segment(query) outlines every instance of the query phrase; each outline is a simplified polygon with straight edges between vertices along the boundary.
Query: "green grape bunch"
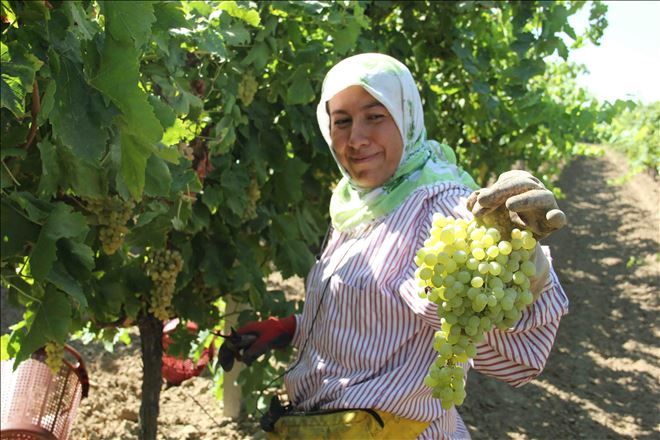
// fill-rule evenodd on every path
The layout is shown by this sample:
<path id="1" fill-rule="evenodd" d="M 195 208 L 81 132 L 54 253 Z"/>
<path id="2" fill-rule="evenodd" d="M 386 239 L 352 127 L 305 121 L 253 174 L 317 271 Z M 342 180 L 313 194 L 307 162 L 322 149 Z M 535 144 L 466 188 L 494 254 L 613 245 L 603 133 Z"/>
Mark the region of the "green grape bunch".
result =
<path id="1" fill-rule="evenodd" d="M 64 364 L 64 345 L 53 341 L 50 341 L 45 344 L 45 349 L 46 355 L 45 362 L 53 374 L 57 375 Z"/>
<path id="2" fill-rule="evenodd" d="M 534 301 L 530 286 L 530 278 L 536 274 L 536 267 L 530 259 L 537 243 L 531 232 L 517 228 L 507 231 L 486 225 L 480 220 L 455 219 L 435 213 L 433 219 L 430 235 L 415 255 L 416 279 L 423 290 L 419 295 L 438 305 L 438 315 L 441 319 L 441 329 L 435 333 L 433 346 L 438 355 L 424 380 L 425 384 L 432 388 L 433 396 L 440 399 L 443 408 L 448 409 L 462 404 L 466 396 L 463 364 L 476 356 L 478 343 L 484 340 L 486 333 L 494 328 L 505 329 L 515 326 L 522 316 L 522 311 Z"/>
<path id="3" fill-rule="evenodd" d="M 248 72 L 243 76 L 243 80 L 239 83 L 238 88 L 238 96 L 245 106 L 249 106 L 251 104 L 258 89 L 258 83 L 252 73 Z"/>
<path id="4" fill-rule="evenodd" d="M 182 156 L 187 160 L 193 162 L 195 158 L 194 155 L 194 149 L 188 144 L 184 142 L 180 142 L 177 146 L 177 149 Z"/>
<path id="5" fill-rule="evenodd" d="M 161 320 L 166 320 L 170 318 L 172 313 L 171 307 L 172 301 L 176 288 L 176 279 L 183 267 L 183 259 L 181 255 L 177 250 L 163 249 L 151 249 L 148 254 L 145 265 L 146 273 L 153 282 L 153 287 L 150 293 L 149 310 L 155 317 Z"/>
<path id="6" fill-rule="evenodd" d="M 125 236 L 129 230 L 127 226 L 128 221 L 132 218 L 135 203 L 131 200 L 126 201 L 117 196 L 108 197 L 93 199 L 84 199 L 87 210 L 91 212 L 96 218 L 96 223 L 100 225 L 99 232 L 99 237 L 103 252 L 108 255 L 113 255 L 120 248 L 124 241 Z"/>
<path id="7" fill-rule="evenodd" d="M 256 210 L 257 204 L 261 197 L 261 193 L 257 179 L 253 177 L 251 180 L 246 193 L 248 202 L 243 215 L 244 220 L 251 220 L 257 217 L 257 212 Z"/>

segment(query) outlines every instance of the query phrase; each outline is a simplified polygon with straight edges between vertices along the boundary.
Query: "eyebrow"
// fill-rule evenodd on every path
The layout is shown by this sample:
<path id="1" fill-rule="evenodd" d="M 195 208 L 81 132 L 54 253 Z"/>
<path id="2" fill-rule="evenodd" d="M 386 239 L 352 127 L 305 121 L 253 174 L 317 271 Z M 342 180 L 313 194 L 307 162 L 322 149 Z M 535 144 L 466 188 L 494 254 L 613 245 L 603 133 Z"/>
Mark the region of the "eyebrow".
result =
<path id="1" fill-rule="evenodd" d="M 385 108 L 385 106 L 380 102 L 376 100 L 373 101 L 361 107 L 360 110 L 366 110 L 375 107 L 381 107 Z M 348 112 L 344 110 L 340 109 L 338 109 L 331 112 L 330 115 L 341 114 L 348 114 Z"/>

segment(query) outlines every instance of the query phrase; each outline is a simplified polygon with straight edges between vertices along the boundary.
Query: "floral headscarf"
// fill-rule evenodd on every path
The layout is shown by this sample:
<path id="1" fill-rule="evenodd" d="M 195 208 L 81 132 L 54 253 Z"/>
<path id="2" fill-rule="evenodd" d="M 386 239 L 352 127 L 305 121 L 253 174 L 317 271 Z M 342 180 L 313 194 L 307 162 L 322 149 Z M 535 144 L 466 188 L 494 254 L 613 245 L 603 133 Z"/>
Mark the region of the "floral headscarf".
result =
<path id="1" fill-rule="evenodd" d="M 343 176 L 333 192 L 330 205 L 330 213 L 333 227 L 340 231 L 346 231 L 369 223 L 393 211 L 413 192 L 421 187 L 449 181 L 457 182 L 474 189 L 478 188 L 472 177 L 456 165 L 456 156 L 450 147 L 431 140 L 427 140 L 421 99 L 412 75 L 405 65 L 390 56 L 376 53 L 366 53 L 347 58 L 338 63 L 329 71 L 324 80 L 321 98 L 317 108 L 317 117 L 321 131 Z M 404 150 L 398 167 L 393 176 L 380 187 L 368 189 L 359 186 L 340 163 L 333 149 L 330 134 L 330 120 L 327 110 L 327 102 L 339 92 L 353 85 L 359 85 L 386 107 L 393 118 L 402 136 Z"/>

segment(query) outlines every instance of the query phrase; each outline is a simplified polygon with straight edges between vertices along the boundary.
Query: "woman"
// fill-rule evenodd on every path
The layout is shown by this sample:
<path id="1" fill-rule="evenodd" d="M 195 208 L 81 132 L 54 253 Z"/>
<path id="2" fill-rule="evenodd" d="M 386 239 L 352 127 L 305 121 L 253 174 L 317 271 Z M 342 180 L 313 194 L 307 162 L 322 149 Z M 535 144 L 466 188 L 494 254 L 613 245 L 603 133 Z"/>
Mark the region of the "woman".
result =
<path id="1" fill-rule="evenodd" d="M 397 60 L 382 54 L 361 54 L 341 61 L 327 73 L 317 114 L 320 127 L 343 176 L 333 193 L 330 208 L 332 231 L 322 255 L 308 276 L 305 308 L 301 315 L 250 323 L 238 330 L 239 335 L 254 334 L 257 340 L 244 350 L 242 359 L 248 363 L 271 348 L 292 344 L 298 348 L 298 358 L 285 376 L 285 386 L 294 411 L 311 415 L 283 417 L 274 424 L 275 434 L 282 438 L 363 438 L 371 434 L 379 438 L 470 438 L 456 408 L 444 411 L 423 380 L 436 355 L 432 347 L 434 334 L 440 327 L 436 305 L 420 297 L 414 274 L 414 256 L 428 235 L 434 213 L 469 219 L 473 216 L 467 206 L 481 214 L 496 208 L 501 210 L 522 198 L 525 212 L 510 217 L 517 222 L 533 226 L 541 236 L 566 223 L 553 198 L 533 176 L 523 172 L 504 174 L 494 187 L 471 194 L 477 187 L 471 177 L 456 166 L 452 149 L 426 139 L 421 100 L 409 70 Z M 518 387 L 542 372 L 562 315 L 567 312 L 568 300 L 542 252 L 537 252 L 538 276 L 532 282 L 537 300 L 527 309 L 516 327 L 505 331 L 492 330 L 478 347 L 478 353 L 468 366 Z M 364 408 L 371 411 L 333 411 Z"/>

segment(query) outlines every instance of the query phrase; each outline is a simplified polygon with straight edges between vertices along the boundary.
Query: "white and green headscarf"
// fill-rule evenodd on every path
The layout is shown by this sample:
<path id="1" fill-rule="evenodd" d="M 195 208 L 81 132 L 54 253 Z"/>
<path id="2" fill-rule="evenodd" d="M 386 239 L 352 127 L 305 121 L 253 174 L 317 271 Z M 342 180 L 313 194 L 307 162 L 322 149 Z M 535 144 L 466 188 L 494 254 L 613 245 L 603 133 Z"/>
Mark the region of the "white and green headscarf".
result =
<path id="1" fill-rule="evenodd" d="M 456 165 L 456 156 L 450 147 L 431 140 L 427 140 L 421 99 L 413 78 L 407 67 L 397 60 L 387 55 L 375 53 L 366 53 L 344 59 L 331 69 L 324 80 L 321 98 L 317 108 L 317 117 L 321 131 L 343 176 L 333 192 L 330 205 L 330 213 L 333 227 L 340 231 L 346 231 L 371 222 L 391 212 L 418 188 L 444 182 L 457 182 L 474 189 L 478 188 L 472 177 Z M 401 134 L 404 145 L 400 163 L 394 175 L 380 187 L 372 189 L 362 188 L 353 181 L 347 171 L 337 159 L 330 137 L 330 120 L 327 110 L 327 102 L 340 91 L 358 84 L 385 106 L 393 118 Z"/>

